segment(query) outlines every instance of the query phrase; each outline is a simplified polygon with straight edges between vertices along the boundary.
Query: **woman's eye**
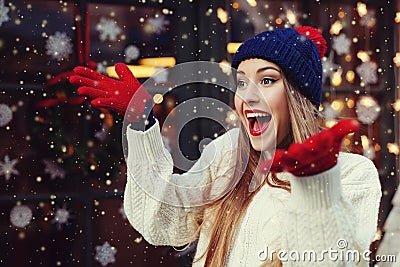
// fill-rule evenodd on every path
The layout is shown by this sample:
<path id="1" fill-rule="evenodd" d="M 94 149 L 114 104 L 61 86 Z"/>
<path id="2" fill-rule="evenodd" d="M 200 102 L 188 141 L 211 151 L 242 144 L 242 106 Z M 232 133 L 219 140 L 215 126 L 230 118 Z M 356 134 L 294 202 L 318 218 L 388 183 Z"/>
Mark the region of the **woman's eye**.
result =
<path id="1" fill-rule="evenodd" d="M 237 87 L 242 88 L 240 87 L 245 87 L 246 86 L 246 82 L 242 80 L 239 80 L 237 84 Z"/>
<path id="2" fill-rule="evenodd" d="M 267 85 L 271 84 L 277 80 L 270 78 L 263 78 L 260 83 L 264 85 Z"/>

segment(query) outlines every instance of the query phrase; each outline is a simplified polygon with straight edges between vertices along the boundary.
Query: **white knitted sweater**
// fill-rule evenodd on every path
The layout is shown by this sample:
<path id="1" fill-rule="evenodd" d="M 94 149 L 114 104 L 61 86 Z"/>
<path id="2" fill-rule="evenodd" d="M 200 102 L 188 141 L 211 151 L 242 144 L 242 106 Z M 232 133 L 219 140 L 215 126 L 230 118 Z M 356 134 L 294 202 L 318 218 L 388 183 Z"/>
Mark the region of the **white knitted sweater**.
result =
<path id="1" fill-rule="evenodd" d="M 358 255 L 362 266 L 368 265 L 363 259 L 367 259 L 369 246 L 376 233 L 378 211 L 381 195 L 380 184 L 376 168 L 371 161 L 360 155 L 345 153 L 340 153 L 338 164 L 329 170 L 317 175 L 299 178 L 287 173 L 278 174 L 280 179 L 291 179 L 291 193 L 264 185 L 255 195 L 237 229 L 236 237 L 227 258 L 227 266 L 259 266 L 266 258 L 277 257 L 271 250 L 282 250 L 279 256 L 285 266 L 354 266 L 356 257 L 351 252 L 356 249 L 365 255 Z M 218 177 L 229 177 L 235 164 L 236 151 L 239 129 L 231 130 L 212 141 L 205 149 L 200 158 L 188 173 L 182 175 L 172 174 L 173 166 L 171 157 L 163 145 L 158 122 L 145 132 L 127 129 L 128 152 L 127 162 L 128 174 L 124 198 L 124 209 L 130 224 L 152 245 L 182 246 L 190 241 L 197 230 L 189 213 L 199 211 L 202 207 L 190 208 L 197 195 L 166 188 L 164 181 L 168 181 L 178 184 L 203 184 L 214 180 Z M 195 257 L 202 255 L 208 245 L 211 221 L 206 221 L 201 229 Z M 164 203 L 160 199 L 173 200 L 177 198 L 187 207 L 178 207 Z M 225 183 L 217 184 L 211 191 L 217 195 L 228 180 L 222 179 Z M 204 257 L 192 266 L 204 266 Z M 301 260 L 304 254 L 306 260 Z M 346 264 L 342 259 L 348 259 Z"/>

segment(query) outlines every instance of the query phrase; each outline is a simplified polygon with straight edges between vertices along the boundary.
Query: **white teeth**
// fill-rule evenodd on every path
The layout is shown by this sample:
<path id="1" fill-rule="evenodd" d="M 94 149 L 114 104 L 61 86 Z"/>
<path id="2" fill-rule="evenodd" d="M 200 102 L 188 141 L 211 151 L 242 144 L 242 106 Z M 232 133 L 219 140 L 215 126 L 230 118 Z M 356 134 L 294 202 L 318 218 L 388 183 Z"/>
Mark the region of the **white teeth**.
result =
<path id="1" fill-rule="evenodd" d="M 270 115 L 271 114 L 263 113 L 248 113 L 246 114 L 247 118 L 263 117 L 269 117 Z"/>

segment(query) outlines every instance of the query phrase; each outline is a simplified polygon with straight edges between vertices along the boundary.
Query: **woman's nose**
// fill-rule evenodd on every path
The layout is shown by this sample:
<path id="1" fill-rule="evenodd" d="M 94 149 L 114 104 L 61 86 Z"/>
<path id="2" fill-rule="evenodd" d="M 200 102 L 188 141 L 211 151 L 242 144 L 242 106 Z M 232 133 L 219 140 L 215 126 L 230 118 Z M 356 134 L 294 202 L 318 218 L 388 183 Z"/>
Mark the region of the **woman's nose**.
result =
<path id="1" fill-rule="evenodd" d="M 257 103 L 260 101 L 260 92 L 258 88 L 255 84 L 249 84 L 245 91 L 240 95 L 242 97 L 243 101 L 247 102 L 248 104 Z"/>

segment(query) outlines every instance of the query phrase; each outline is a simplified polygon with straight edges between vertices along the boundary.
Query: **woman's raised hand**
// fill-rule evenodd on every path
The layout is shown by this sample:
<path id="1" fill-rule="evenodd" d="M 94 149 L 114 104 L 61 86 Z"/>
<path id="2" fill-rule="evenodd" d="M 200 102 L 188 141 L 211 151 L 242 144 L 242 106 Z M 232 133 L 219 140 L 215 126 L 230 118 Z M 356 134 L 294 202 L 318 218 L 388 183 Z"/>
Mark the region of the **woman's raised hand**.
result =
<path id="1" fill-rule="evenodd" d="M 101 74 L 87 67 L 77 66 L 79 67 L 74 68 L 74 74 L 69 79 L 70 83 L 79 86 L 78 90 L 78 94 L 90 98 L 93 106 L 97 108 L 104 108 L 113 110 L 125 117 L 126 120 L 130 122 L 135 122 L 141 120 L 147 102 L 151 99 L 151 95 L 147 91 L 134 76 L 127 66 L 122 63 L 116 63 L 115 69 L 119 79 L 114 79 Z M 134 95 L 134 100 L 130 103 L 131 99 Z"/>
<path id="2" fill-rule="evenodd" d="M 270 171 L 274 173 L 285 171 L 289 172 L 296 176 L 309 176 L 324 172 L 336 165 L 343 138 L 348 134 L 357 131 L 361 124 L 356 120 L 352 119 L 346 119 L 340 121 L 330 129 L 324 130 L 319 133 L 308 138 L 302 143 L 294 143 L 289 146 L 288 150 L 276 150 L 273 160 L 264 161 L 259 168 L 262 173 L 266 173 Z"/>

